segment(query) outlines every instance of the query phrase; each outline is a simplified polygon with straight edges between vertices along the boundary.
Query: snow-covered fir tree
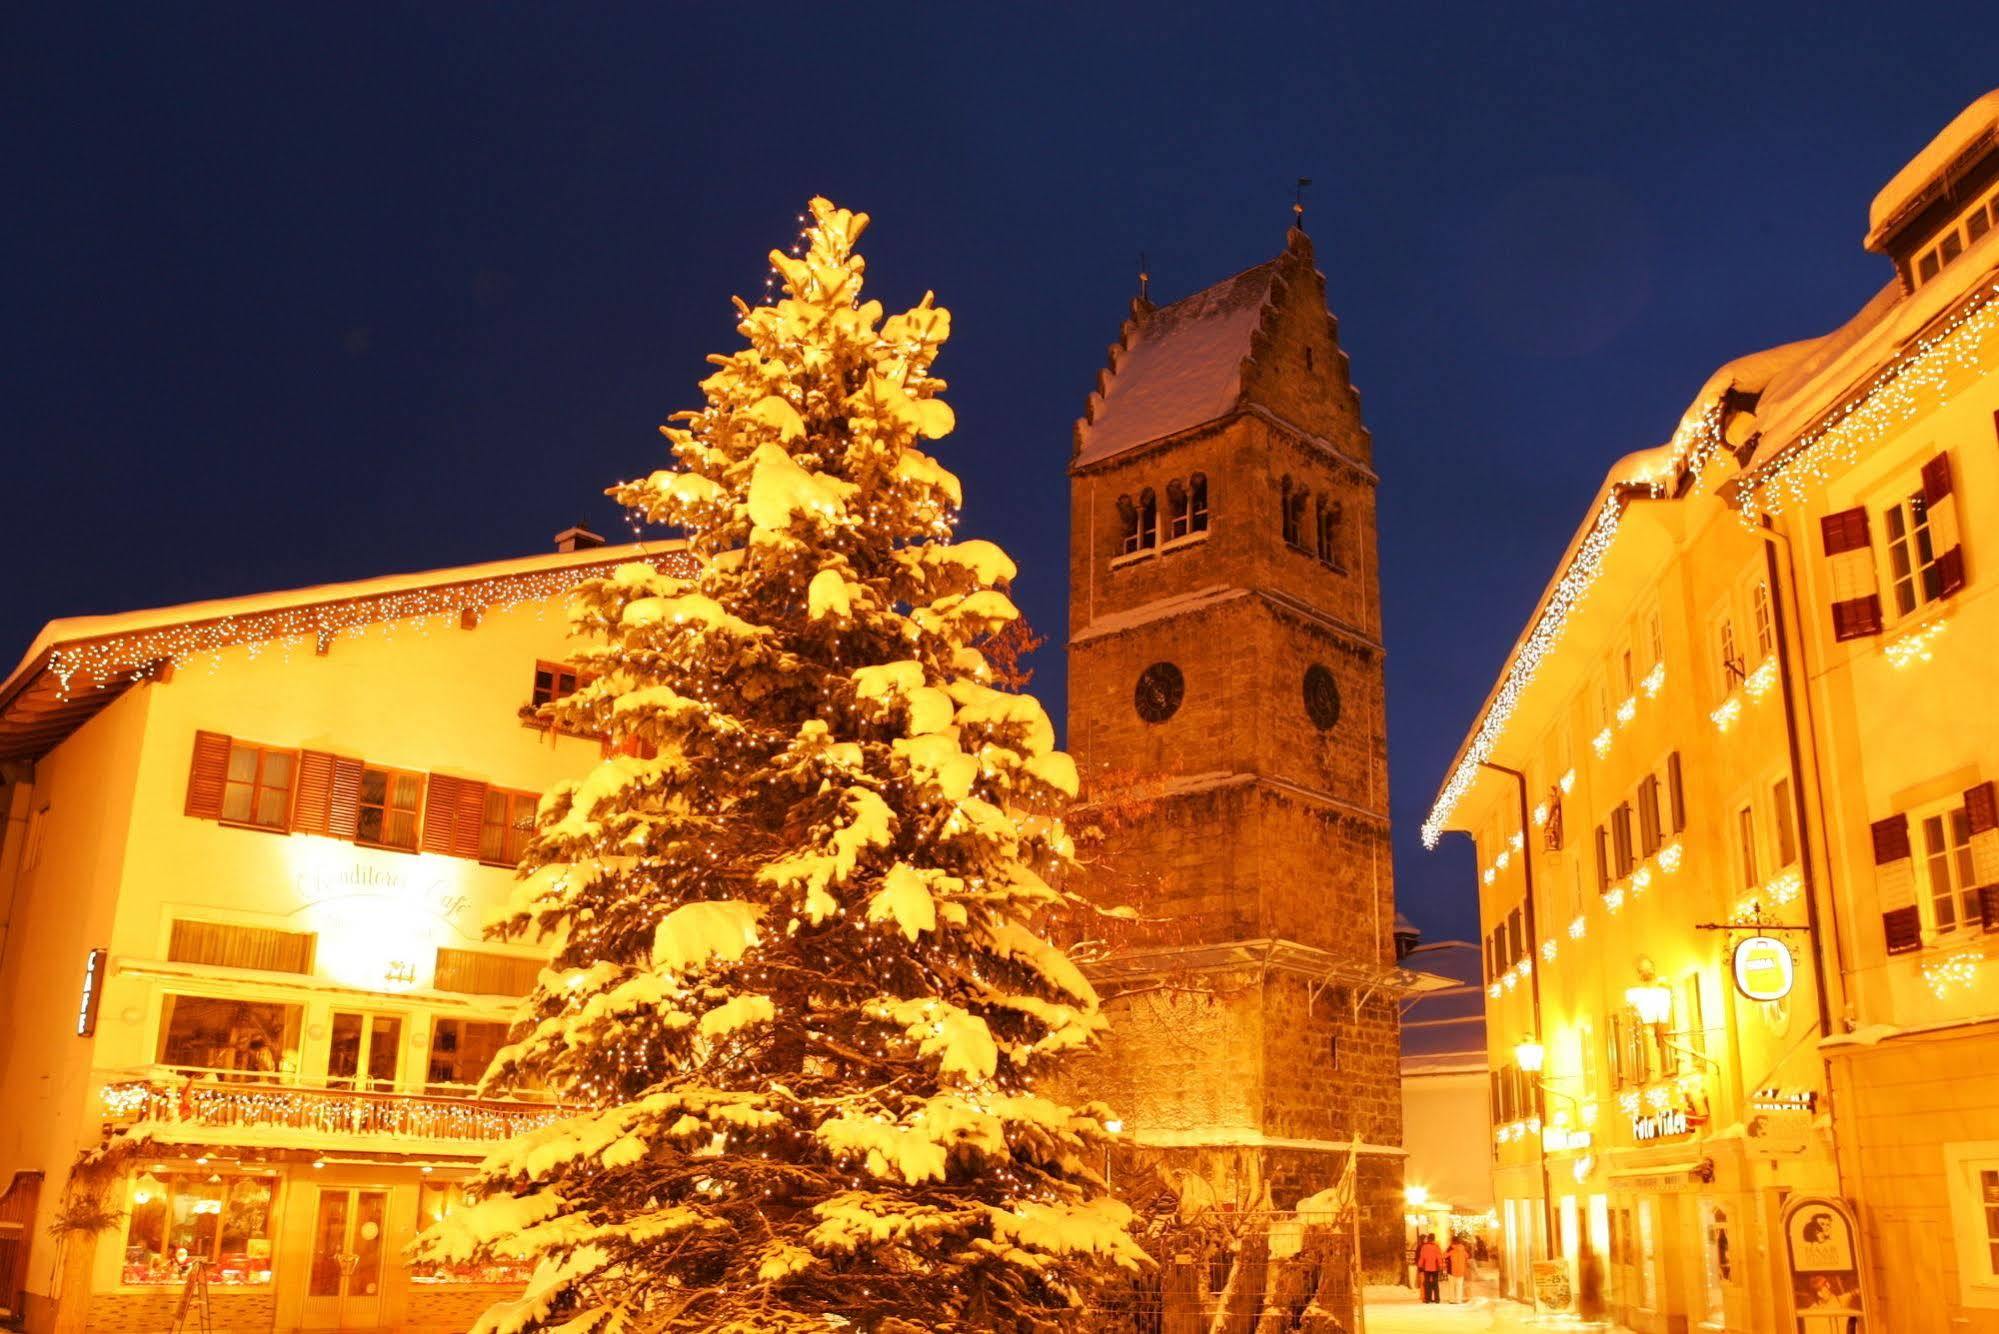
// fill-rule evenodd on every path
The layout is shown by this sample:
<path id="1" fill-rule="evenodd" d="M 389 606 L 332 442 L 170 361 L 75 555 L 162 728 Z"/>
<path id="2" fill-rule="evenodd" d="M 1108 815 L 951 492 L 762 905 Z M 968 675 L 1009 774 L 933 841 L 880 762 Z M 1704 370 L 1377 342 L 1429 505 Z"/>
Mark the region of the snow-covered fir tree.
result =
<path id="1" fill-rule="evenodd" d="M 713 358 L 702 407 L 665 428 L 677 466 L 613 489 L 621 503 L 685 533 L 699 572 L 681 579 L 635 562 L 583 587 L 571 613 L 589 683 L 551 708 L 562 728 L 612 738 L 614 754 L 544 798 L 515 899 L 494 929 L 509 938 L 544 932 L 554 949 L 515 1041 L 494 1062 L 487 1089 L 544 1088 L 580 1112 L 494 1151 L 471 1186 L 476 1200 L 418 1243 L 438 1258 L 523 1257 L 538 1264 L 524 1297 L 487 1311 L 478 1332 L 1013 1330 L 1045 1324 L 1106 1276 L 1147 1263 L 1100 1179 L 1106 1108 L 1071 1109 L 1035 1092 L 1036 1075 L 1092 1042 L 1104 1023 L 1092 987 L 1038 926 L 1067 901 L 1056 874 L 1070 852 L 1059 814 L 1078 779 L 1037 701 L 999 687 L 980 645 L 1018 616 L 1005 591 L 1015 566 L 993 543 L 952 540 L 960 483 L 920 447 L 954 426 L 931 366 L 950 329 L 931 297 L 892 317 L 861 295 L 863 260 L 852 249 L 868 218 L 815 199 L 802 255 L 773 254 L 784 296 L 741 313 L 742 351 Z"/>

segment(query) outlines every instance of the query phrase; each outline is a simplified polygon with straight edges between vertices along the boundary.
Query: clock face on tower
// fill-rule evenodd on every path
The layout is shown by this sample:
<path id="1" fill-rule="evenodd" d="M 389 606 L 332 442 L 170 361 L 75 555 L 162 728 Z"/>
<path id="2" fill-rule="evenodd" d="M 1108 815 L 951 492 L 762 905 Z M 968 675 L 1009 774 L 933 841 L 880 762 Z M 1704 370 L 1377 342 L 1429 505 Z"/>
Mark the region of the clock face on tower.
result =
<path id="1" fill-rule="evenodd" d="M 1337 683 L 1330 669 L 1320 664 L 1314 664 L 1306 670 L 1303 680 L 1303 699 L 1308 716 L 1317 730 L 1326 731 L 1338 723 L 1341 710 L 1341 698 Z"/>
<path id="2" fill-rule="evenodd" d="M 1141 674 L 1134 690 L 1134 707 L 1143 721 L 1155 724 L 1164 722 L 1178 710 L 1185 693 L 1184 679 L 1180 670 L 1174 663 L 1161 661 L 1148 666 Z"/>

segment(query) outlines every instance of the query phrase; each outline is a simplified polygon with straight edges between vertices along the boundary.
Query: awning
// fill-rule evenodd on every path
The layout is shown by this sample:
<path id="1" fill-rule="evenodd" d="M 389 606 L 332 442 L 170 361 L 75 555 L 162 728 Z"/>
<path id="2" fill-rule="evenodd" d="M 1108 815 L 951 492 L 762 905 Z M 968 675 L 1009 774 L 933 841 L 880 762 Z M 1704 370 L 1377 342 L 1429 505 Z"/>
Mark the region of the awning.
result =
<path id="1" fill-rule="evenodd" d="M 1605 1172 L 1606 1178 L 1628 1188 L 1642 1190 L 1675 1189 L 1683 1187 L 1697 1179 L 1703 1182 L 1712 1178 L 1713 1166 L 1711 1159 L 1699 1159 L 1637 1166 Z"/>

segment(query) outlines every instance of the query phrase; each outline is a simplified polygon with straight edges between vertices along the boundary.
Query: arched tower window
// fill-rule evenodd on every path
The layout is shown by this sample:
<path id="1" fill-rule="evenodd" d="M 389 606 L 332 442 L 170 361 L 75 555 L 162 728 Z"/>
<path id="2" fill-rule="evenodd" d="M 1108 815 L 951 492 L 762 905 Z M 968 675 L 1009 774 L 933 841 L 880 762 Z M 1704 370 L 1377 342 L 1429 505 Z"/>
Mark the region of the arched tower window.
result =
<path id="1" fill-rule="evenodd" d="M 1168 540 L 1186 537 L 1190 530 L 1190 497 L 1186 486 L 1180 479 L 1175 479 L 1167 485 L 1169 523 L 1168 528 Z"/>
<path id="2" fill-rule="evenodd" d="M 1291 493 L 1285 528 L 1285 541 L 1302 549 L 1308 549 L 1304 534 L 1309 509 L 1310 493 L 1309 489 L 1301 487 Z"/>
<path id="3" fill-rule="evenodd" d="M 1194 472 L 1189 481 L 1189 532 L 1205 532 L 1208 527 L 1208 491 L 1207 480 L 1204 474 Z"/>
<path id="4" fill-rule="evenodd" d="M 1151 488 L 1146 488 L 1140 494 L 1138 508 L 1138 549 L 1152 549 L 1158 545 L 1158 507 L 1156 495 Z"/>
<path id="5" fill-rule="evenodd" d="M 1120 495 L 1116 502 L 1121 528 L 1121 554 L 1130 554 L 1138 550 L 1139 520 L 1138 512 L 1129 495 Z"/>
<path id="6" fill-rule="evenodd" d="M 1300 545 L 1299 523 L 1300 511 L 1293 506 L 1294 490 L 1291 477 L 1287 474 L 1282 478 L 1281 489 L 1280 515 L 1283 539 L 1287 544 Z"/>
<path id="7" fill-rule="evenodd" d="M 1341 558 L 1343 506 L 1338 500 L 1328 504 L 1322 500 L 1317 513 L 1317 554 L 1320 560 L 1337 569 L 1344 569 Z"/>

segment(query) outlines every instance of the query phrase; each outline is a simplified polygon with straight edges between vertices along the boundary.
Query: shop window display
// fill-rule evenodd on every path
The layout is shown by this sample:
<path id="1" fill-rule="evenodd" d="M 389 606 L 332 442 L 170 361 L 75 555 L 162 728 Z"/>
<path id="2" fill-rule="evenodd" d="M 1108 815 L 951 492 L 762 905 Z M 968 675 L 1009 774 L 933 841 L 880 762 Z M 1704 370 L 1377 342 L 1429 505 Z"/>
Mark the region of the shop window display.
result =
<path id="1" fill-rule="evenodd" d="M 180 1284 L 197 1261 L 207 1264 L 210 1285 L 235 1286 L 267 1284 L 271 1281 L 276 1178 L 258 1175 L 162 1172 L 143 1172 L 132 1181 L 122 1280 L 129 1285 Z"/>
<path id="2" fill-rule="evenodd" d="M 524 1284 L 535 1267 L 530 1262 L 472 1262 L 449 1264 L 423 1260 L 410 1265 L 410 1282 L 419 1285 L 457 1284 Z M 418 1232 L 422 1232 L 441 1222 L 455 1211 L 472 1203 L 459 1183 L 424 1181 L 419 1190 Z"/>

